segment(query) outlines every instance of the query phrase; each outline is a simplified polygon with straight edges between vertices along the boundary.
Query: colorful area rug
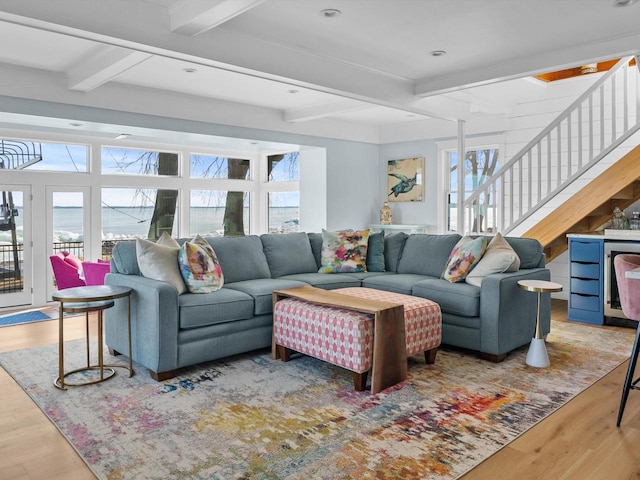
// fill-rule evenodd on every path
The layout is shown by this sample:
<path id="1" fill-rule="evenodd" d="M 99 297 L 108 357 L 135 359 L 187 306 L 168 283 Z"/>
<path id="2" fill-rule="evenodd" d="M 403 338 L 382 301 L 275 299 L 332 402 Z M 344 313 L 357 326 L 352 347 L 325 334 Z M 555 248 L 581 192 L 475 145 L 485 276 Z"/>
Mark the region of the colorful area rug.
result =
<path id="1" fill-rule="evenodd" d="M 29 312 L 24 312 L 15 314 L 11 314 L 0 316 L 0 326 L 7 326 L 40 321 L 47 320 L 51 320 L 51 317 L 45 314 L 40 311 L 31 311 Z"/>
<path id="2" fill-rule="evenodd" d="M 554 321 L 547 345 L 552 367 L 540 370 L 525 365 L 526 346 L 518 350 L 500 364 L 488 363 L 471 354 L 455 350 L 440 350 L 435 365 L 426 365 L 420 357 L 411 358 L 408 381 L 377 394 L 354 391 L 350 373 L 309 357 L 295 357 L 288 363 L 272 360 L 268 352 L 239 356 L 185 370 L 181 377 L 157 384 L 141 366 L 132 379 L 121 373 L 104 383 L 61 391 L 52 386 L 57 364 L 57 345 L 0 354 L 0 362 L 51 419 L 100 479 L 454 479 L 465 473 L 571 399 L 628 358 L 634 333 Z M 80 340 L 66 343 L 67 368 L 82 365 L 84 343 Z"/>

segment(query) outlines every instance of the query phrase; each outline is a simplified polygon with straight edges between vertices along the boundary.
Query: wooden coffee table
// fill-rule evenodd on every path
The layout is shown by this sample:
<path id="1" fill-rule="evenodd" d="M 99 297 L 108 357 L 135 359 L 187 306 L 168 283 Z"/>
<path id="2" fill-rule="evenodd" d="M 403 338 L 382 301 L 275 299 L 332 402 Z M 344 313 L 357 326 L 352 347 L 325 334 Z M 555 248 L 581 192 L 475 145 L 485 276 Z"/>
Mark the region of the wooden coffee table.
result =
<path id="1" fill-rule="evenodd" d="M 373 358 L 371 373 L 371 392 L 376 393 L 406 379 L 407 375 L 407 366 L 405 336 L 404 306 L 400 304 L 354 297 L 334 292 L 309 286 L 273 291 L 273 305 L 280 300 L 287 298 L 295 298 L 310 303 L 374 315 Z M 274 338 L 272 342 L 272 355 L 275 360 L 279 357 Z"/>

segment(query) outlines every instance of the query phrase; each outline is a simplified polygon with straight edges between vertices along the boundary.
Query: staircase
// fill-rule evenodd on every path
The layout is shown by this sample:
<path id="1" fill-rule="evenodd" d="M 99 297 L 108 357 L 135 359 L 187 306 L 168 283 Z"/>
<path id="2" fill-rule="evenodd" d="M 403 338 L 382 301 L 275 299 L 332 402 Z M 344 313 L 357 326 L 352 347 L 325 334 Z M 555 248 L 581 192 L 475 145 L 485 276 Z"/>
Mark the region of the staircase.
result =
<path id="1" fill-rule="evenodd" d="M 566 233 L 583 233 L 597 231 L 609 220 L 615 206 L 623 209 L 640 199 L 640 147 L 634 148 L 580 189 L 576 188 L 591 169 L 608 161 L 626 144 L 635 139 L 634 134 L 640 131 L 640 72 L 639 57 L 622 59 L 479 188 L 467 196 L 458 213 L 458 230 L 468 234 L 483 234 L 473 230 L 473 226 L 485 222 L 486 230 L 506 234 L 530 225 L 521 235 L 538 239 L 544 245 L 548 262 L 567 249 Z M 566 202 L 555 205 L 563 195 L 567 197 Z M 542 217 L 545 208 L 550 211 Z"/>

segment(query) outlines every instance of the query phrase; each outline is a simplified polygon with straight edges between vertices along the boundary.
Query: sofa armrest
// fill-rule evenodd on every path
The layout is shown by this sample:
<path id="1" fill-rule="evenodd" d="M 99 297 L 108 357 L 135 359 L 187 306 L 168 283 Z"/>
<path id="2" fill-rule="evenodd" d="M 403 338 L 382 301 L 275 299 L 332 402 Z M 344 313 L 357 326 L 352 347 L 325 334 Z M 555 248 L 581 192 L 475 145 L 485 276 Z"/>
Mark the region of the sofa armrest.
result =
<path id="1" fill-rule="evenodd" d="M 132 288 L 131 301 L 132 359 L 157 373 L 177 369 L 177 349 L 179 322 L 178 294 L 176 288 L 168 283 L 147 278 L 137 275 L 129 275 L 110 273 L 105 278 L 105 285 L 118 285 Z M 112 308 L 105 310 L 105 341 L 109 347 L 123 354 L 128 355 L 127 320 L 127 299 L 119 299 Z"/>
<path id="2" fill-rule="evenodd" d="M 520 280 L 530 279 L 541 280 L 550 280 L 550 271 L 545 268 L 521 269 L 517 272 L 493 274 L 484 278 L 481 285 L 480 304 L 480 336 L 481 352 L 496 355 L 501 355 L 528 343 L 534 334 L 537 315 L 537 294 L 523 290 L 516 284 Z M 550 331 L 550 295 L 542 295 L 540 308 L 541 322 L 541 331 L 544 336 Z"/>

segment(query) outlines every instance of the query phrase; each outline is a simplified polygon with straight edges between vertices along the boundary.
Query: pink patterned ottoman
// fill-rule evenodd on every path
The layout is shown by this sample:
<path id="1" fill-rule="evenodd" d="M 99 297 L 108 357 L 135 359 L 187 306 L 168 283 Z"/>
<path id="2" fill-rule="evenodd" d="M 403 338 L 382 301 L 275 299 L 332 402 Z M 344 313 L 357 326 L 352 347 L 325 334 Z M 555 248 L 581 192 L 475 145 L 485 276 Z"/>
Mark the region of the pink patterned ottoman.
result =
<path id="1" fill-rule="evenodd" d="M 273 317 L 274 343 L 281 358 L 287 362 L 292 350 L 320 359 L 354 372 L 355 390 L 365 390 L 368 373 L 372 366 L 373 356 L 373 315 L 309 302 L 294 298 L 285 298 L 275 303 Z M 441 314 L 439 304 L 422 298 L 365 288 L 355 287 L 333 290 L 333 292 L 356 297 L 388 302 L 404 305 L 406 345 L 406 355 L 411 356 L 424 352 L 426 363 L 434 364 L 438 347 L 441 342 Z"/>

